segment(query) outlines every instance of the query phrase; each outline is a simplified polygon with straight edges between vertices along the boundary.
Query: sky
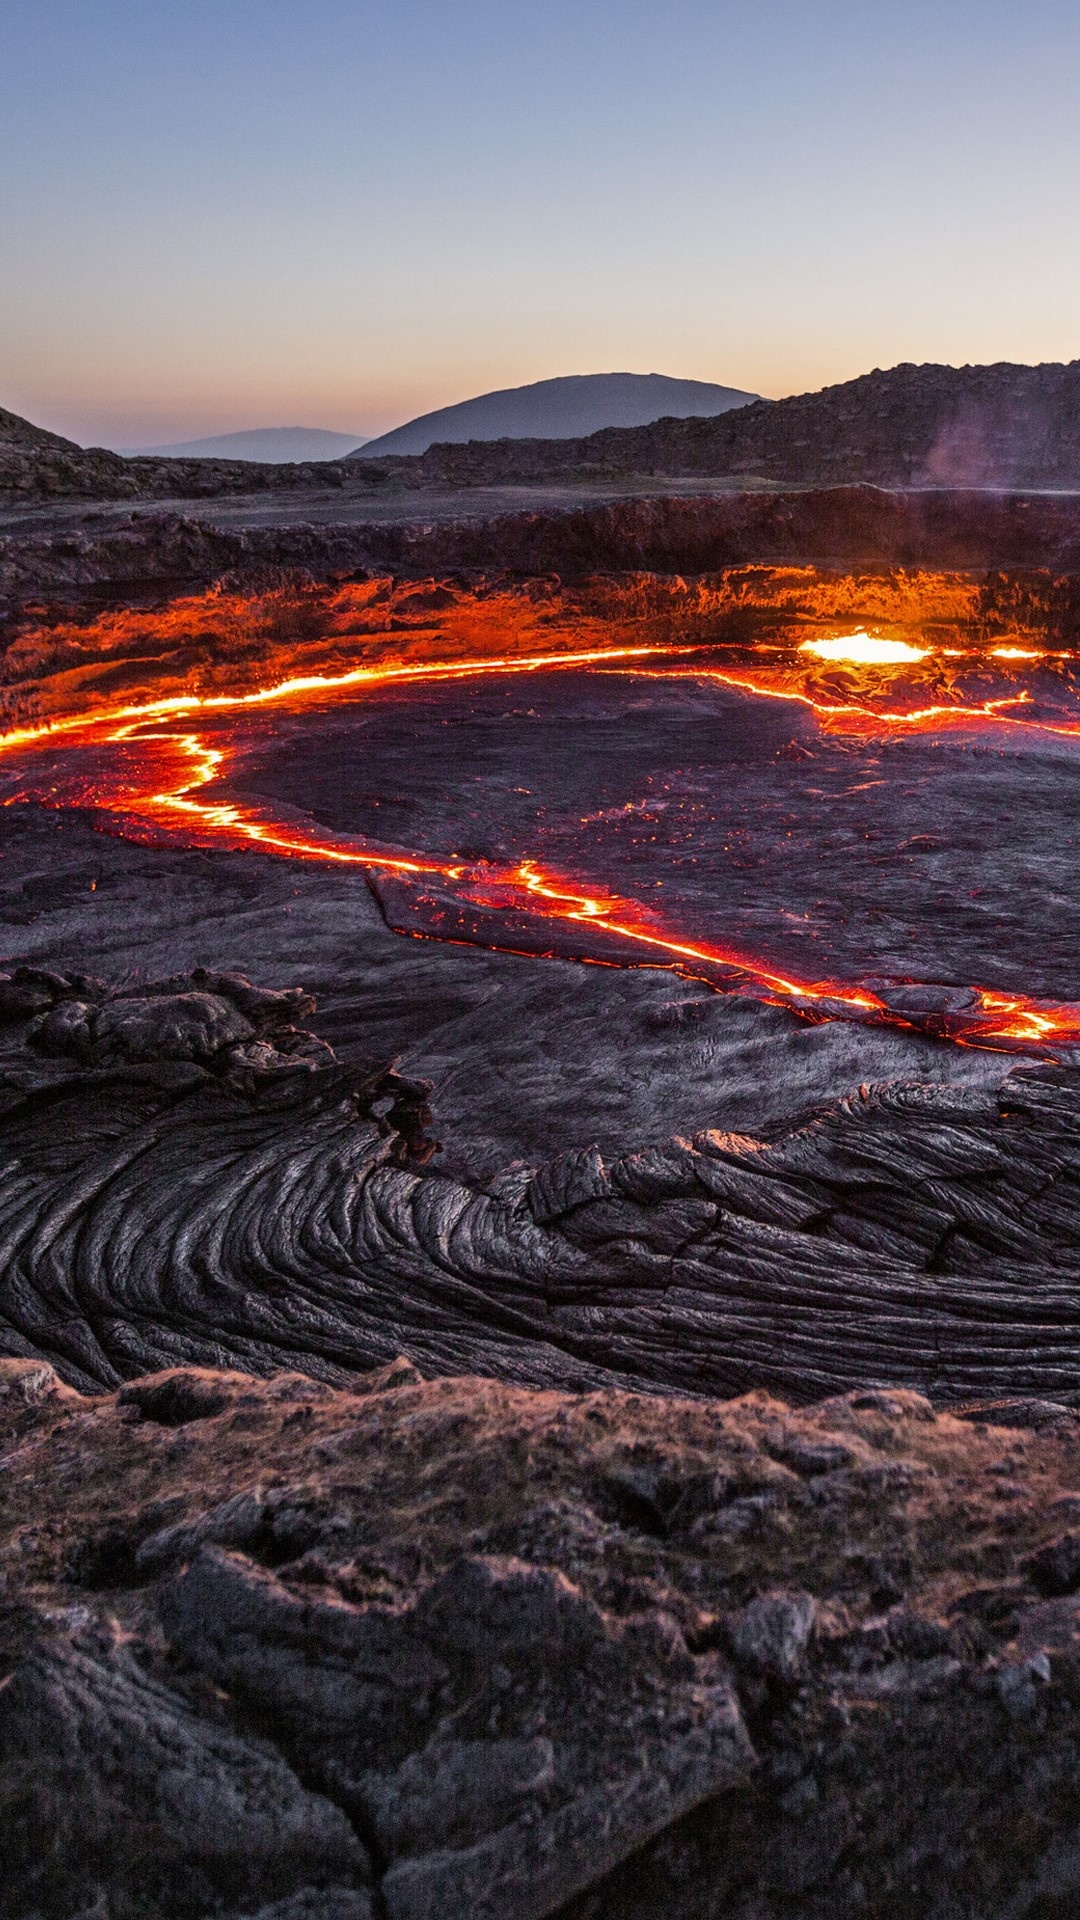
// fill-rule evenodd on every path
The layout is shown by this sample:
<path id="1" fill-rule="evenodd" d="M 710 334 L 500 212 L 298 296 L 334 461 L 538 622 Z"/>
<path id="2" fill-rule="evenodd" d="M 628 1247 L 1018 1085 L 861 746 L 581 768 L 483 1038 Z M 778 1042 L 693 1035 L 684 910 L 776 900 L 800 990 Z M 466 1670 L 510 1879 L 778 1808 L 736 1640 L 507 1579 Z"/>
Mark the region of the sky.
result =
<path id="1" fill-rule="evenodd" d="M 1080 353 L 1080 6 L 1058 0 L 516 0 L 0 0 L 0 404 L 85 443 L 133 446 L 249 427 L 300 424 L 371 434 L 470 395 L 560 374 L 623 370 L 714 380 L 778 398 L 903 361 L 1069 360 Z"/>

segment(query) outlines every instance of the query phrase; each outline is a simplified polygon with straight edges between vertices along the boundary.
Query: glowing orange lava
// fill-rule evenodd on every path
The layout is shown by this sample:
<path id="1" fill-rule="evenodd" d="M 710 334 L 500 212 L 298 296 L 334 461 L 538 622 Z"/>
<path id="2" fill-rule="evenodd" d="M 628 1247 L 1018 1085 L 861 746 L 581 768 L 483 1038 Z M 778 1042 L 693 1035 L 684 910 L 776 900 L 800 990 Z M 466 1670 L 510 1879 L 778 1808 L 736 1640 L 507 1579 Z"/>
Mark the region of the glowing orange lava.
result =
<path id="1" fill-rule="evenodd" d="M 30 752 L 36 765 L 58 746 L 116 750 L 82 787 L 77 772 L 22 783 L 4 804 L 33 798 L 54 805 L 92 805 L 111 813 L 122 828 L 140 827 L 233 847 L 252 845 L 274 854 L 451 883 L 466 901 L 494 893 L 540 917 L 600 930 L 639 950 L 644 960 L 791 1007 L 810 1019 L 840 1019 L 928 1025 L 889 1008 L 886 998 L 857 983 L 790 979 L 745 954 L 688 939 L 631 900 L 591 891 L 582 882 L 553 875 L 531 857 L 506 867 L 393 850 L 275 817 L 271 810 L 211 799 L 204 791 L 225 774 L 230 762 L 229 744 L 213 744 L 199 728 L 198 717 L 326 700 L 336 694 L 396 684 L 577 669 L 665 678 L 711 680 L 758 698 L 798 702 L 811 710 L 822 727 L 855 732 L 1011 725 L 1080 738 L 1080 724 L 1020 716 L 1033 702 L 1029 689 L 983 701 L 881 706 L 875 698 L 836 699 L 803 683 L 790 663 L 733 672 L 701 659 L 700 648 L 656 644 L 359 665 L 336 672 L 297 674 L 248 691 L 176 694 L 70 713 L 0 734 L 0 755 Z M 1051 1053 L 1080 1045 L 1080 1007 L 980 990 L 964 1012 L 939 1016 L 932 1030 L 967 1044 Z M 933 650 L 858 632 L 798 649 L 852 667 L 920 665 Z M 996 649 L 1009 658 L 1032 657 L 1018 650 Z"/>
<path id="2" fill-rule="evenodd" d="M 827 661 L 868 666 L 890 666 L 917 662 L 926 658 L 930 649 L 916 647 L 905 641 L 872 635 L 863 630 L 845 635 L 812 639 L 803 642 L 799 650 Z"/>

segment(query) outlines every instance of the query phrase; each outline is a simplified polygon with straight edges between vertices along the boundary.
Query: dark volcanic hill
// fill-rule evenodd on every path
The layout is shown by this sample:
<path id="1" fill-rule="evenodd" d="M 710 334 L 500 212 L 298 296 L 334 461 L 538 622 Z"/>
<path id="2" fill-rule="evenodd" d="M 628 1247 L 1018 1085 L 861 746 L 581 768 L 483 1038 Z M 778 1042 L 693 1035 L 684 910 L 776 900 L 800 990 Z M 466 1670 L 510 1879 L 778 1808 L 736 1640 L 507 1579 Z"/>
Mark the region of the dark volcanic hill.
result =
<path id="1" fill-rule="evenodd" d="M 1066 364 L 970 366 L 904 365 L 811 393 L 773 402 L 762 400 L 712 418 L 663 419 L 639 428 L 607 429 L 577 440 L 433 446 L 421 459 L 401 464 L 401 477 L 412 484 L 497 484 L 621 473 L 645 475 L 730 477 L 734 481 L 821 485 L 866 481 L 885 486 L 963 486 L 1080 487 L 1080 360 Z"/>
<path id="2" fill-rule="evenodd" d="M 0 408 L 0 494 L 40 496 L 93 495 L 113 497 L 138 490 L 124 485 L 125 460 L 103 449 L 85 450 L 73 442 L 37 426 L 13 412 Z"/>
<path id="3" fill-rule="evenodd" d="M 0 450 L 5 452 L 10 448 L 21 448 L 33 451 L 52 451 L 81 452 L 77 444 L 37 426 L 13 412 L 0 408 Z"/>
<path id="4" fill-rule="evenodd" d="M 634 428 L 664 418 L 718 415 L 751 402 L 758 396 L 714 383 L 676 379 L 656 374 L 609 373 L 548 379 L 517 388 L 495 391 L 425 414 L 370 442 L 348 457 L 366 459 L 373 456 L 421 454 L 434 444 L 527 437 L 548 439 L 584 436 L 605 428 Z"/>

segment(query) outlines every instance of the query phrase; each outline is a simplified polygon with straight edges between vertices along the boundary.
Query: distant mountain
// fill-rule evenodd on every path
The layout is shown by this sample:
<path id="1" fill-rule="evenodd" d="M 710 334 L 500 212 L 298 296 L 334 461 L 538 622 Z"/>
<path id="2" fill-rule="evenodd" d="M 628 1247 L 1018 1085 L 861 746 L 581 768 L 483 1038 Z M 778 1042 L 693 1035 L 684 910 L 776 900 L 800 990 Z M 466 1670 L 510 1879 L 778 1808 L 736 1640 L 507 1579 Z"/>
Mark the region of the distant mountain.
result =
<path id="1" fill-rule="evenodd" d="M 118 452 L 133 457 L 194 458 L 240 460 L 269 464 L 334 460 L 342 458 L 366 443 L 361 435 L 304 427 L 284 427 L 240 431 L 182 443 L 141 448 L 121 448 Z"/>
<path id="2" fill-rule="evenodd" d="M 838 485 L 867 482 L 886 487 L 1080 488 L 1080 361 L 1032 366 L 1004 363 L 989 366 L 901 365 L 812 393 L 742 405 L 715 418 L 665 418 L 634 428 L 607 428 L 584 437 L 553 439 L 522 438 L 470 445 L 437 444 L 417 458 L 386 460 L 386 474 L 407 487 L 512 485 L 539 482 L 570 484 L 623 477 L 719 477 L 738 485 Z M 381 443 L 370 443 L 360 458 L 366 463 Z"/>
<path id="3" fill-rule="evenodd" d="M 352 456 L 362 458 L 424 453 L 434 442 L 456 444 L 512 438 L 562 439 L 579 437 L 607 427 L 638 427 L 665 417 L 713 416 L 748 404 L 758 396 L 720 385 L 651 374 L 610 373 L 556 378 L 491 393 L 429 413 L 367 443 Z"/>

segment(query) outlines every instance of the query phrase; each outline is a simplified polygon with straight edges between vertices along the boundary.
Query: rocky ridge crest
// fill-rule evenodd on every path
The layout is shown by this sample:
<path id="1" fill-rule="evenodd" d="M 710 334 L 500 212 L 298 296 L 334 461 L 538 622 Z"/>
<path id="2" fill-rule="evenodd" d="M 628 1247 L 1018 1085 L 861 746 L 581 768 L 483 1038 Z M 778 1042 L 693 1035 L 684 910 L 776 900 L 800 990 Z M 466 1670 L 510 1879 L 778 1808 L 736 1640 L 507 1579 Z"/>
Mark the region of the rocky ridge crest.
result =
<path id="1" fill-rule="evenodd" d="M 364 448 L 346 460 L 253 466 L 252 462 L 120 456 L 101 449 L 84 450 L 0 411 L 0 495 L 39 497 L 184 498 L 280 491 L 457 488 L 560 482 L 571 485 L 629 476 L 726 478 L 734 487 L 870 485 L 907 488 L 1080 488 L 1080 361 L 1029 366 L 1005 363 L 986 366 L 900 365 L 811 393 L 774 401 L 758 400 L 714 416 L 662 419 L 642 427 L 609 428 L 575 439 L 508 439 L 437 443 L 418 455 L 368 455 Z"/>

